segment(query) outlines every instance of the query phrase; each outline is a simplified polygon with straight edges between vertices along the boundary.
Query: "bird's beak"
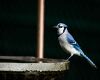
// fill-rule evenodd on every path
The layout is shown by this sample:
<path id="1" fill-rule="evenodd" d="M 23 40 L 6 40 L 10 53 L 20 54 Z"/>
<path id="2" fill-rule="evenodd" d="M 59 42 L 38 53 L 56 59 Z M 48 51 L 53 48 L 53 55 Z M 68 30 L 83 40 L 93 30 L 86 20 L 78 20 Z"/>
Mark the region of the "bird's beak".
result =
<path id="1" fill-rule="evenodd" d="M 59 28 L 57 26 L 53 26 L 53 28 Z"/>

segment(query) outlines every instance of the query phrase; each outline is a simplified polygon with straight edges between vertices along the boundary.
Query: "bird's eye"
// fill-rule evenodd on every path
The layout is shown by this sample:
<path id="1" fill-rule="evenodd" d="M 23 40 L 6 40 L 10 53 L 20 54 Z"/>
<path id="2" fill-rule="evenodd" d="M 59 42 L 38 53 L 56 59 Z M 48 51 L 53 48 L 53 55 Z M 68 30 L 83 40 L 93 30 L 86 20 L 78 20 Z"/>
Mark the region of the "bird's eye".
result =
<path id="1" fill-rule="evenodd" d="M 59 28 L 62 28 L 64 26 L 59 26 Z"/>

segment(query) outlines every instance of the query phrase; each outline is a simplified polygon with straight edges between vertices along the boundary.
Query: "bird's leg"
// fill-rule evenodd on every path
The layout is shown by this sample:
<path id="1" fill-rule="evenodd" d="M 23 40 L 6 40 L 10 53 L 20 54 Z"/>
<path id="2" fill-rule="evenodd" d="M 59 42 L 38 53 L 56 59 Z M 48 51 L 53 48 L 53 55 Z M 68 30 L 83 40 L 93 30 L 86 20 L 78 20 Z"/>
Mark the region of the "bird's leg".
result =
<path id="1" fill-rule="evenodd" d="M 66 60 L 69 60 L 73 55 L 72 53 L 69 58 Z"/>

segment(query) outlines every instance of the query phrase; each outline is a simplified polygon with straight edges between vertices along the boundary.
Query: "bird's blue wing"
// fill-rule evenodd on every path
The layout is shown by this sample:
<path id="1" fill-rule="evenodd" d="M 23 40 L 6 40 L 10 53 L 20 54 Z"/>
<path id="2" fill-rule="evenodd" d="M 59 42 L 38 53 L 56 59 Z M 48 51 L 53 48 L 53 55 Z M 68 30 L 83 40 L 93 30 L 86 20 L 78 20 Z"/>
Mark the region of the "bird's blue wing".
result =
<path id="1" fill-rule="evenodd" d="M 80 52 L 80 54 L 84 54 L 77 42 L 76 42 L 73 37 L 69 32 L 67 35 L 67 39 L 68 43 L 72 45 L 74 48 Z"/>
<path id="2" fill-rule="evenodd" d="M 69 32 L 67 35 L 67 39 L 68 43 L 72 45 L 74 48 L 80 52 L 80 54 L 84 54 L 84 53 L 81 49 L 77 42 L 76 42 L 73 37 Z"/>
<path id="3" fill-rule="evenodd" d="M 84 54 L 77 42 L 76 42 L 73 37 L 69 32 L 67 35 L 67 39 L 68 43 L 72 45 L 76 50 L 80 52 L 80 54 Z"/>
<path id="4" fill-rule="evenodd" d="M 84 53 L 81 49 L 77 42 L 76 42 L 70 33 L 68 33 L 67 36 L 67 40 L 69 44 L 73 45 L 74 48 L 80 52 L 80 56 L 84 57 L 90 64 L 92 66 L 96 68 L 96 66 Z"/>
<path id="5" fill-rule="evenodd" d="M 80 47 L 76 41 L 75 41 L 73 37 L 69 32 L 67 35 L 67 39 L 68 43 L 74 46 Z"/>

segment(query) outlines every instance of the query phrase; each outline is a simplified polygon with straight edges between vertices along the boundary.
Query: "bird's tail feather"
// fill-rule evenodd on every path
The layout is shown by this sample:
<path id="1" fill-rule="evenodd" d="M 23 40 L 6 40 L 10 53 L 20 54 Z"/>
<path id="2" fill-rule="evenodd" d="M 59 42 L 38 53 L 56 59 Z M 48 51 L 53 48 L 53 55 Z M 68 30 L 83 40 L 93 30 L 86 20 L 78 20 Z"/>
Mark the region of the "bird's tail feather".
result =
<path id="1" fill-rule="evenodd" d="M 93 61 L 91 61 L 84 53 L 80 54 L 86 59 L 91 66 L 97 68 L 95 64 L 94 65 Z"/>

